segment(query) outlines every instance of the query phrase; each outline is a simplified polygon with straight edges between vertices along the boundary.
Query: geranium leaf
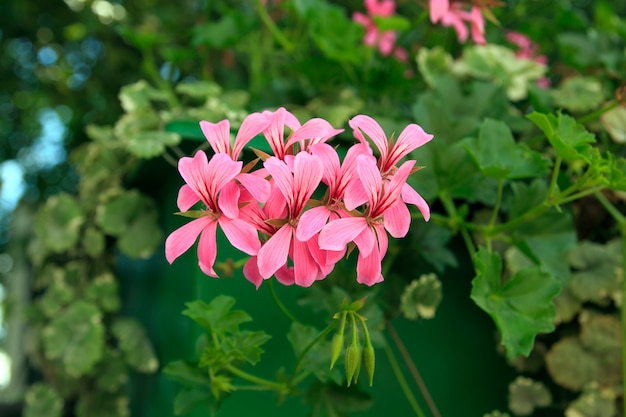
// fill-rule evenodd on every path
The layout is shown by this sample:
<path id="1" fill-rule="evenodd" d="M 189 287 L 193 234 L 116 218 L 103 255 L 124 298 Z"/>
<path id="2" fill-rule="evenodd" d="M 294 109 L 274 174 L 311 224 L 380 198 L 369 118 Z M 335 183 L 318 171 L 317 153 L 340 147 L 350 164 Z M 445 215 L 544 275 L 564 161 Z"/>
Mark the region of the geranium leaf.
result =
<path id="1" fill-rule="evenodd" d="M 534 112 L 526 117 L 532 121 L 541 129 L 550 143 L 554 148 L 559 156 L 565 161 L 570 162 L 580 160 L 590 162 L 590 156 L 589 154 L 591 146 L 589 144 L 595 142 L 595 138 L 593 134 L 587 131 L 584 126 L 577 123 L 575 119 L 559 112 L 556 117 L 552 114 L 545 114 Z"/>
<path id="2" fill-rule="evenodd" d="M 134 319 L 128 318 L 119 318 L 114 321 L 111 328 L 112 333 L 117 339 L 125 360 L 128 365 L 140 372 L 148 373 L 156 371 L 159 364 L 150 341 L 145 331 L 139 322 Z"/>
<path id="3" fill-rule="evenodd" d="M 492 317 L 502 335 L 502 343 L 506 348 L 508 358 L 513 359 L 520 355 L 528 355 L 532 348 L 537 334 L 554 330 L 555 309 L 552 300 L 560 290 L 560 284 L 555 278 L 536 267 L 526 268 L 519 271 L 506 282 L 502 284 L 502 262 L 499 254 L 489 252 L 482 247 L 474 257 L 474 264 L 477 274 L 472 283 L 472 289 L 471 298 L 485 311 Z"/>
<path id="4" fill-rule="evenodd" d="M 182 312 L 184 314 L 209 331 L 220 334 L 231 333 L 237 333 L 239 330 L 239 325 L 246 322 L 252 321 L 252 319 L 248 314 L 241 310 L 231 310 L 235 303 L 235 299 L 228 296 L 221 295 L 216 297 L 208 304 L 200 300 L 193 301 L 186 304 L 187 309 Z"/>

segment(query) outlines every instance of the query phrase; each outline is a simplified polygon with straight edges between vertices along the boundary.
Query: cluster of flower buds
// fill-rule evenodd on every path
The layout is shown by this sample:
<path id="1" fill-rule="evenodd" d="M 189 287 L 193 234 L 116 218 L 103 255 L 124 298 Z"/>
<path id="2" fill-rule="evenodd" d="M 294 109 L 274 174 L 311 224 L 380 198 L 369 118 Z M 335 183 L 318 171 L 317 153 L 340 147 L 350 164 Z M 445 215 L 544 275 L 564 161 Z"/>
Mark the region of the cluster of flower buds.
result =
<path id="1" fill-rule="evenodd" d="M 195 219 L 170 234 L 165 245 L 166 258 L 171 263 L 192 246 L 199 236 L 198 250 L 199 266 L 206 275 L 218 277 L 213 268 L 217 254 L 216 231 L 218 225 L 232 245 L 250 256 L 243 269 L 245 277 L 259 288 L 263 280 L 275 276 L 280 283 L 307 287 L 317 280 L 325 278 L 344 255 L 352 241 L 358 249 L 357 281 L 370 286 L 383 280 L 381 263 L 388 246 L 388 233 L 395 238 L 405 237 L 412 219 L 406 204 L 416 205 L 426 221 L 430 218 L 429 208 L 424 199 L 405 181 L 415 169 L 415 160 L 400 162 L 410 152 L 431 140 L 432 136 L 415 124 L 408 125 L 396 139 L 388 139 L 379 124 L 369 116 L 359 115 L 348 121 L 358 142 L 348 149 L 343 161 L 327 141 L 343 131 L 332 127 L 326 120 L 314 118 L 301 125 L 294 115 L 282 108 L 274 112 L 251 113 L 243 122 L 231 146 L 229 120 L 214 123 L 203 121 L 199 124 L 215 154 L 210 158 L 202 151 L 179 160 L 179 171 L 185 182 L 178 194 L 177 205 L 183 215 Z M 266 138 L 273 155 L 255 151 L 259 158 L 245 165 L 239 160 L 243 150 L 250 140 L 261 133 Z M 200 201 L 205 206 L 198 210 L 190 210 Z M 378 150 L 375 156 L 368 138 Z M 291 133 L 285 138 L 286 127 Z"/>

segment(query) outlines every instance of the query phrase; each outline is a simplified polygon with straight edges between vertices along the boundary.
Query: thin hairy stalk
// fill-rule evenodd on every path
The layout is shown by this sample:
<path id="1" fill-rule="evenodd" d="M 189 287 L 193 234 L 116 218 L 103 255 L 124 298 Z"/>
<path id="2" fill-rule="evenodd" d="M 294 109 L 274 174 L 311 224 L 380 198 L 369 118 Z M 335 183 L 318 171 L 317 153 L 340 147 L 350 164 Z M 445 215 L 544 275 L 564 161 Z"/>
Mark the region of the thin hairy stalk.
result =
<path id="1" fill-rule="evenodd" d="M 395 376 L 407 400 L 411 406 L 416 416 L 421 417 L 426 417 L 423 411 L 419 405 L 410 388 L 405 378 L 399 365 L 398 361 L 395 356 L 392 349 L 389 344 L 385 344 L 384 350 L 386 354 Z"/>
<path id="2" fill-rule="evenodd" d="M 411 374 L 428 406 L 431 412 L 434 417 L 442 417 L 425 383 L 401 338 L 393 326 L 391 321 L 387 321 L 386 326 L 389 333 L 400 353 Z"/>
<path id="3" fill-rule="evenodd" d="M 257 8 L 259 16 L 264 24 L 270 32 L 274 38 L 288 53 L 292 53 L 295 50 L 293 45 L 276 25 L 268 13 L 265 5 L 262 4 L 260 0 L 257 3 Z"/>
<path id="4" fill-rule="evenodd" d="M 142 65 L 145 72 L 151 77 L 153 81 L 159 88 L 165 92 L 168 104 L 172 109 L 179 108 L 180 104 L 171 84 L 162 77 L 156 64 L 153 51 L 149 48 L 142 49 L 143 56 Z"/>
<path id="5" fill-rule="evenodd" d="M 288 386 L 284 384 L 262 378 L 248 373 L 232 365 L 228 365 L 224 368 L 232 374 L 257 385 L 266 387 L 270 389 L 274 390 L 280 393 L 284 393 L 288 392 Z"/>
<path id="6" fill-rule="evenodd" d="M 551 178 L 549 187 L 548 192 L 548 198 L 551 199 L 553 198 L 555 189 L 556 189 L 558 177 L 559 176 L 562 159 L 560 156 L 556 156 L 555 163 Z"/>
<path id="7" fill-rule="evenodd" d="M 280 300 L 277 295 L 274 288 L 273 283 L 273 279 L 269 279 L 271 280 L 268 280 L 268 285 L 270 293 L 274 301 L 277 306 L 290 321 L 295 322 L 299 322 L 295 316 L 290 312 L 289 311 Z"/>
<path id="8" fill-rule="evenodd" d="M 614 100 L 614 101 L 610 103 L 610 104 L 591 113 L 577 120 L 579 124 L 580 123 L 583 124 L 596 119 L 606 113 L 614 109 L 620 105 L 619 101 Z"/>
<path id="9" fill-rule="evenodd" d="M 464 224 L 460 224 L 455 220 L 459 219 L 460 220 L 456 210 L 456 208 L 452 200 L 445 191 L 440 193 L 439 197 L 447 213 L 453 220 L 454 224 L 450 225 L 454 228 L 458 228 L 464 241 L 469 253 L 471 258 L 473 258 L 476 251 L 475 246 L 472 239 L 467 227 L 466 228 Z"/>
<path id="10" fill-rule="evenodd" d="M 618 224 L 621 236 L 622 254 L 622 273 L 626 273 L 626 217 L 600 192 L 596 192 L 595 196 L 598 200 L 615 220 Z M 622 302 L 620 318 L 621 318 L 621 345 L 622 367 L 622 375 L 623 381 L 626 381 L 626 308 Z M 626 294 L 626 279 L 622 279 L 622 299 Z M 622 392 L 623 398 L 626 398 L 626 384 L 622 384 Z M 626 417 L 626 407 L 624 410 L 624 417 Z"/>

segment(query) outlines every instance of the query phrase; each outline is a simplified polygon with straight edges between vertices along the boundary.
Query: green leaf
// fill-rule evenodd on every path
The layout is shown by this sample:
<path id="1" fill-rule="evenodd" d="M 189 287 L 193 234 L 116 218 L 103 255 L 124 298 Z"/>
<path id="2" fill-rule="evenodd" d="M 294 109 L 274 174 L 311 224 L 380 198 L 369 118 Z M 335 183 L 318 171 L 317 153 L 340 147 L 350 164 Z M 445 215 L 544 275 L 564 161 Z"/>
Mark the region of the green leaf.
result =
<path id="1" fill-rule="evenodd" d="M 590 143 L 596 142 L 593 134 L 587 131 L 585 127 L 577 123 L 575 119 L 559 112 L 556 117 L 552 114 L 545 114 L 534 112 L 526 116 L 542 130 L 546 137 L 557 153 L 564 161 L 569 162 L 580 160 L 590 162 Z"/>
<path id="2" fill-rule="evenodd" d="M 186 415 L 201 405 L 207 405 L 211 406 L 215 401 L 215 398 L 210 390 L 188 389 L 182 389 L 175 398 L 174 405 L 174 415 Z"/>
<path id="3" fill-rule="evenodd" d="M 128 227 L 124 234 L 121 235 L 118 241 L 118 247 L 123 253 L 132 258 L 145 259 L 149 258 L 160 245 L 163 238 L 163 234 L 158 224 L 157 213 L 151 201 L 147 211 L 138 216 Z"/>
<path id="4" fill-rule="evenodd" d="M 441 273 L 448 267 L 456 268 L 459 264 L 455 255 L 447 246 L 452 236 L 448 228 L 440 226 L 433 222 L 419 222 L 411 227 L 410 236 L 412 245 L 412 249 L 419 253 L 422 258 L 434 267 L 437 272 Z"/>
<path id="5" fill-rule="evenodd" d="M 350 388 L 333 383 L 323 383 L 316 380 L 309 388 L 304 397 L 304 401 L 312 406 L 310 417 L 347 417 L 355 412 L 367 411 L 373 405 L 373 401 L 369 394 L 354 387 Z"/>
<path id="6" fill-rule="evenodd" d="M 216 297 L 208 305 L 199 299 L 185 304 L 187 308 L 182 314 L 187 316 L 206 329 L 217 334 L 236 333 L 239 331 L 239 325 L 243 323 L 252 321 L 252 319 L 248 314 L 241 310 L 230 311 L 236 302 L 233 297 L 221 295 Z"/>
<path id="7" fill-rule="evenodd" d="M 231 47 L 236 45 L 247 34 L 255 27 L 256 20 L 252 14 L 239 12 L 234 9 L 230 13 L 225 15 L 218 19 L 212 19 L 207 23 L 196 25 L 192 28 L 192 45 L 196 46 L 201 45 L 206 45 L 218 48 Z"/>
<path id="8" fill-rule="evenodd" d="M 506 349 L 508 358 L 513 359 L 520 355 L 528 355 L 532 349 L 536 335 L 543 332 L 550 332 L 554 330 L 555 309 L 552 300 L 560 290 L 559 282 L 549 274 L 543 272 L 537 267 L 527 268 L 519 271 L 503 284 L 502 279 L 502 262 L 500 256 L 496 253 L 490 253 L 482 247 L 474 257 L 474 264 L 477 274 L 472 283 L 471 297 L 476 303 L 480 307 L 492 317 L 502 335 L 502 343 Z"/>
<path id="9" fill-rule="evenodd" d="M 222 348 L 225 353 L 232 358 L 248 362 L 254 365 L 260 360 L 260 356 L 264 351 L 260 347 L 272 337 L 270 335 L 262 331 L 240 331 L 225 339 L 222 344 Z"/>
<path id="10" fill-rule="evenodd" d="M 93 227 L 88 227 L 85 231 L 82 243 L 85 250 L 90 257 L 95 258 L 101 256 L 105 248 L 105 238 L 103 234 L 97 228 Z"/>
<path id="11" fill-rule="evenodd" d="M 38 301 L 38 305 L 41 310 L 48 318 L 52 318 L 58 315 L 65 306 L 66 306 L 76 298 L 76 292 L 73 286 L 68 284 L 65 280 L 65 274 L 61 273 L 51 274 L 49 278 L 51 282 L 43 295 Z"/>
<path id="12" fill-rule="evenodd" d="M 492 80 L 494 84 L 505 89 L 510 100 L 515 101 L 521 100 L 527 97 L 529 86 L 544 76 L 547 67 L 530 60 L 517 57 L 511 49 L 495 44 L 465 48 L 462 59 L 455 64 L 455 72 L 460 75 L 469 75 L 479 78 Z"/>
<path id="13" fill-rule="evenodd" d="M 442 297 L 441 283 L 436 275 L 431 273 L 421 275 L 419 279 L 412 281 L 404 290 L 401 296 L 401 302 L 400 309 L 405 318 L 412 320 L 416 320 L 421 317 L 425 319 L 430 319 L 434 317 L 436 309 L 441 301 Z"/>
<path id="14" fill-rule="evenodd" d="M 150 341 L 143 327 L 137 320 L 129 318 L 118 318 L 113 323 L 111 327 L 112 334 L 117 338 L 120 350 L 122 351 L 126 363 L 131 367 L 140 372 L 149 373 L 155 372 L 158 368 L 159 364 Z"/>
<path id="15" fill-rule="evenodd" d="M 407 18 L 400 15 L 383 16 L 377 15 L 373 15 L 373 19 L 376 26 L 381 32 L 388 31 L 401 31 L 408 30 L 411 26 L 411 22 Z"/>
<path id="16" fill-rule="evenodd" d="M 360 46 L 363 32 L 363 28 L 347 17 L 343 8 L 332 4 L 319 2 L 319 6 L 309 11 L 308 25 L 310 38 L 324 55 L 331 60 L 342 62 L 358 63 L 363 57 L 363 48 Z"/>
<path id="17" fill-rule="evenodd" d="M 50 417 L 61 417 L 63 409 L 64 402 L 60 395 L 50 386 L 41 382 L 39 382 L 32 385 L 25 394 L 25 400 L 24 417 L 39 417 L 43 416 Z"/>
<path id="18" fill-rule="evenodd" d="M 581 390 L 585 385 L 594 380 L 599 368 L 598 359 L 584 348 L 576 338 L 566 337 L 561 339 L 551 347 L 550 351 L 546 354 L 546 364 L 549 374 L 556 383 L 569 389 L 575 391 Z"/>
<path id="19" fill-rule="evenodd" d="M 137 190 L 125 191 L 118 189 L 119 190 L 110 191 L 108 195 L 104 197 L 104 202 L 97 207 L 95 220 L 105 233 L 115 236 L 119 236 L 126 232 L 131 222 L 142 214 L 142 211 L 146 210 L 146 203 L 145 199 Z"/>
<path id="20" fill-rule="evenodd" d="M 120 301 L 118 291 L 118 284 L 114 276 L 110 273 L 103 273 L 92 280 L 85 289 L 84 295 L 85 299 L 98 305 L 104 312 L 116 312 L 120 307 Z"/>
<path id="21" fill-rule="evenodd" d="M 329 341 L 325 339 L 315 344 L 308 352 L 305 358 L 302 362 L 302 370 L 312 372 L 318 380 L 323 381 L 331 380 L 336 383 L 341 383 L 343 377 L 339 370 L 340 366 L 336 366 L 331 370 L 328 369 L 331 362 L 331 345 Z M 295 322 L 291 326 L 289 333 L 287 334 L 287 338 L 295 352 L 296 357 L 300 356 L 304 350 L 321 332 L 314 327 L 308 326 Z"/>
<path id="22" fill-rule="evenodd" d="M 102 358 L 104 345 L 104 327 L 101 322 L 102 318 L 100 310 L 94 305 L 79 299 L 72 304 L 60 315 L 53 320 L 44 328 L 42 336 L 45 356 L 49 359 L 59 359 L 69 375 L 76 377 L 89 373 Z"/>
<path id="23" fill-rule="evenodd" d="M 582 394 L 577 399 L 570 403 L 565 412 L 565 416 L 588 417 L 613 417 L 617 416 L 616 393 L 614 389 L 605 389 L 595 386 L 591 386 L 586 388 Z"/>
<path id="24" fill-rule="evenodd" d="M 621 144 L 626 143 L 626 107 L 620 106 L 602 115 L 600 121 L 601 119 L 602 124 L 613 140 L 615 142 Z"/>
<path id="25" fill-rule="evenodd" d="M 612 354 L 619 357 L 621 350 L 621 327 L 619 319 L 613 315 L 597 314 L 583 314 L 580 319 L 581 328 L 580 337 L 581 344 L 588 350 L 601 355 L 608 355 Z"/>
<path id="26" fill-rule="evenodd" d="M 552 398 L 549 390 L 542 382 L 536 381 L 519 375 L 509 386 L 509 409 L 515 414 L 519 416 L 524 416 L 531 415 L 537 407 L 546 407 L 551 404 Z"/>
<path id="27" fill-rule="evenodd" d="M 80 396 L 75 408 L 75 413 L 76 417 L 130 417 L 129 399 L 124 392 L 109 393 L 100 391 L 90 390 Z"/>
<path id="28" fill-rule="evenodd" d="M 127 113 L 139 112 L 151 109 L 151 101 L 155 100 L 162 101 L 166 100 L 166 93 L 151 86 L 144 80 L 140 80 L 135 83 L 123 86 L 120 90 L 119 97 L 122 106 Z"/>
<path id="29" fill-rule="evenodd" d="M 436 77 L 450 73 L 453 61 L 452 57 L 446 50 L 438 46 L 431 49 L 422 46 L 419 50 L 416 58 L 419 70 L 423 77 L 425 82 L 431 87 L 436 86 Z"/>
<path id="30" fill-rule="evenodd" d="M 98 390 L 110 393 L 115 393 L 120 391 L 128 381 L 128 369 L 121 355 L 118 351 L 107 351 L 102 361 L 98 365 L 95 372 L 96 378 L 95 385 Z"/>
<path id="31" fill-rule="evenodd" d="M 571 214 L 567 212 L 558 212 L 553 209 L 538 217 L 525 223 L 513 233 L 518 248 L 539 265 L 542 270 L 551 274 L 562 282 L 567 282 L 570 276 L 570 270 L 566 255 L 568 250 L 575 246 L 577 238 Z"/>
<path id="32" fill-rule="evenodd" d="M 593 110 L 600 106 L 604 100 L 604 95 L 602 85 L 598 79 L 592 77 L 582 76 L 575 76 L 568 78 L 559 85 L 557 89 L 553 90 L 554 103 L 557 106 L 573 112 L 584 112 Z"/>
<path id="33" fill-rule="evenodd" d="M 207 99 L 208 97 L 217 96 L 222 92 L 222 88 L 217 84 L 213 82 L 209 81 L 182 81 L 176 85 L 175 90 L 179 94 L 194 98 L 203 99 Z M 197 121 L 195 124 L 198 125 Z"/>
<path id="34" fill-rule="evenodd" d="M 549 164 L 539 153 L 531 150 L 525 145 L 516 143 L 509 128 L 505 122 L 490 119 L 486 119 L 482 124 L 477 138 L 468 138 L 463 141 L 463 145 L 477 164 L 483 175 L 499 179 L 512 179 L 544 176 L 547 172 Z"/>
<path id="35" fill-rule="evenodd" d="M 178 134 L 184 139 L 191 139 L 204 142 L 206 139 L 201 129 L 197 120 L 191 121 L 177 120 L 173 120 L 165 124 L 165 132 L 173 132 Z"/>
<path id="36" fill-rule="evenodd" d="M 130 153 L 140 158 L 149 159 L 161 155 L 167 146 L 171 146 L 179 144 L 182 139 L 179 133 L 155 130 L 136 133 L 127 141 L 127 148 Z"/>
<path id="37" fill-rule="evenodd" d="M 583 241 L 570 251 L 568 255 L 569 262 L 573 270 L 568 286 L 572 293 L 583 302 L 589 301 L 605 306 L 610 300 L 613 294 L 620 293 L 622 277 L 620 253 L 610 246 Z"/>
<path id="38" fill-rule="evenodd" d="M 36 236 L 44 245 L 49 250 L 56 253 L 64 252 L 72 248 L 78 241 L 80 234 L 80 229 L 85 220 L 85 215 L 78 201 L 68 194 L 59 194 L 49 198 L 37 214 L 35 229 Z"/>
<path id="39" fill-rule="evenodd" d="M 511 183 L 512 196 L 508 200 L 507 205 L 510 219 L 514 219 L 523 215 L 543 203 L 547 198 L 548 190 L 548 186 L 545 179 L 536 178 L 531 182 L 529 183 L 517 181 Z"/>
<path id="40" fill-rule="evenodd" d="M 170 379 L 186 387 L 193 388 L 203 387 L 208 390 L 210 387 L 210 378 L 207 372 L 194 364 L 180 360 L 169 363 L 163 370 L 163 373 Z"/>

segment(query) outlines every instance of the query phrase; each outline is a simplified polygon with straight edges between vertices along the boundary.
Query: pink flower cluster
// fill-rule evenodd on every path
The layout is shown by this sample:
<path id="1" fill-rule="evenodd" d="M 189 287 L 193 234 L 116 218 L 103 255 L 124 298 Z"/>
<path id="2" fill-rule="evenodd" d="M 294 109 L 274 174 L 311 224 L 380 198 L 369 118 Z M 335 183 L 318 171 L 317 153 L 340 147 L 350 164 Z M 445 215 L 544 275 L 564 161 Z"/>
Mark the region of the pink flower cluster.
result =
<path id="1" fill-rule="evenodd" d="M 373 47 L 378 47 L 378 49 L 383 56 L 393 55 L 398 61 L 405 62 L 408 60 L 408 52 L 403 48 L 395 45 L 396 39 L 396 34 L 393 30 L 381 31 L 378 28 L 373 18 L 374 16 L 387 17 L 391 16 L 395 14 L 395 0 L 364 0 L 364 4 L 368 15 L 356 11 L 353 15 L 353 20 L 366 28 L 366 33 L 363 42 L 367 45 Z"/>
<path id="2" fill-rule="evenodd" d="M 429 0 L 431 22 L 436 23 L 440 22 L 445 27 L 453 27 L 457 34 L 458 40 L 462 43 L 467 40 L 470 32 L 466 26 L 468 22 L 470 27 L 473 41 L 478 44 L 485 45 L 486 41 L 484 36 L 485 32 L 485 23 L 483 15 L 480 8 L 476 6 L 472 6 L 469 12 L 464 4 L 458 1 L 450 3 L 450 0 Z"/>
<path id="3" fill-rule="evenodd" d="M 369 116 L 359 115 L 348 121 L 358 142 L 348 149 L 343 161 L 327 141 L 344 130 L 334 129 L 326 120 L 315 118 L 302 124 L 287 110 L 281 108 L 276 111 L 250 114 L 243 122 L 231 146 L 229 120 L 214 123 L 203 121 L 199 124 L 215 154 L 210 158 L 202 151 L 179 160 L 179 171 L 185 182 L 178 194 L 177 204 L 182 214 L 195 219 L 168 235 L 165 246 L 166 259 L 171 263 L 192 246 L 199 236 L 198 255 L 200 268 L 207 276 L 218 277 L 213 268 L 217 253 L 216 232 L 218 225 L 232 245 L 250 256 L 243 270 L 245 277 L 257 286 L 272 276 L 285 285 L 294 284 L 307 287 L 317 280 L 325 278 L 353 244 L 358 248 L 357 281 L 370 286 L 383 280 L 381 263 L 388 247 L 388 234 L 398 239 L 408 233 L 411 217 L 406 204 L 415 204 L 427 221 L 430 215 L 428 204 L 406 181 L 415 168 L 415 160 L 400 162 L 409 153 L 431 140 L 432 136 L 415 124 L 408 125 L 395 140 L 387 137 L 378 123 Z M 259 133 L 264 135 L 274 155 L 256 151 L 262 161 L 262 167 L 256 167 L 258 160 L 245 164 L 239 159 L 246 144 Z M 204 206 L 199 210 L 189 210 L 199 202 Z M 369 141 L 379 150 L 376 157 Z M 285 128 L 291 133 L 285 138 Z"/>
<path id="4" fill-rule="evenodd" d="M 539 54 L 539 47 L 527 36 L 521 33 L 513 31 L 509 31 L 504 35 L 507 41 L 515 45 L 518 49 L 515 54 L 517 57 L 530 60 L 542 65 L 547 65 L 548 61 L 547 56 Z M 550 81 L 547 77 L 543 77 L 536 81 L 538 86 L 545 89 L 550 87 Z"/>

